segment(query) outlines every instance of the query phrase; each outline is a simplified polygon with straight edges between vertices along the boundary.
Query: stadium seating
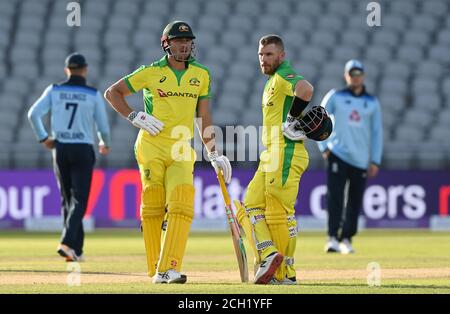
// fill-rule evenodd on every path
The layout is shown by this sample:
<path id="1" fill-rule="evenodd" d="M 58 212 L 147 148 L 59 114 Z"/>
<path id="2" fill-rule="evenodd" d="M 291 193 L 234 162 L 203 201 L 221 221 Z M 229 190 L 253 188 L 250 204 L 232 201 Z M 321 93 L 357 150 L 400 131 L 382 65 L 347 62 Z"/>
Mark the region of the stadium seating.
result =
<path id="1" fill-rule="evenodd" d="M 109 85 L 143 64 L 148 64 L 162 56 L 159 40 L 163 27 L 172 19 L 182 19 L 191 24 L 197 37 L 195 41 L 198 60 L 211 69 L 213 97 L 211 101 L 214 123 L 223 127 L 227 125 L 259 125 L 261 121 L 261 94 L 265 79 L 258 68 L 257 49 L 259 36 L 269 33 L 279 33 L 284 39 L 288 58 L 296 69 L 316 86 L 313 104 L 318 104 L 330 89 L 343 87 L 343 69 L 345 61 L 357 57 L 367 65 L 367 89 L 380 99 L 383 112 L 384 140 L 383 167 L 391 169 L 450 169 L 450 3 L 444 0 L 412 0 L 378 1 L 382 8 L 381 27 L 369 27 L 366 23 L 366 3 L 356 0 L 327 1 L 323 0 L 282 0 L 274 2 L 259 0 L 165 0 L 133 0 L 123 1 L 115 0 L 81 1 L 82 13 L 81 27 L 67 27 L 66 22 L 68 1 L 44 0 L 0 0 L 0 122 L 0 168 L 28 168 L 51 167 L 51 157 L 36 142 L 25 113 L 47 85 L 64 79 L 64 59 L 69 52 L 78 51 L 86 55 L 89 65 L 89 83 L 104 91 Z M 100 167 L 135 167 L 133 148 L 136 129 L 119 116 L 108 106 L 107 110 L 112 127 L 112 150 L 110 155 L 101 158 Z M 308 141 L 307 146 L 310 153 L 310 169 L 323 168 L 323 161 L 315 143 Z M 142 106 L 141 93 L 129 97 L 130 104 L 137 109 Z"/>

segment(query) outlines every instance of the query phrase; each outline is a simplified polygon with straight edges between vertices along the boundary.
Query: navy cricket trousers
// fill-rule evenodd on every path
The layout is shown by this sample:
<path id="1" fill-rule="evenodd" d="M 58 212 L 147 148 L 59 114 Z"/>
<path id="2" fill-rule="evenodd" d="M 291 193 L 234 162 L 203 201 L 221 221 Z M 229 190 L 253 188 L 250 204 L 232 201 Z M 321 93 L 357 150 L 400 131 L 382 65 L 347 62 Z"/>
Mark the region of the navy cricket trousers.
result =
<path id="1" fill-rule="evenodd" d="M 83 253 L 84 235 L 82 220 L 87 208 L 93 170 L 95 162 L 95 153 L 92 145 L 88 144 L 66 144 L 55 141 L 55 148 L 53 152 L 53 159 L 54 169 L 61 195 L 61 199 L 63 220 L 63 229 L 60 242 L 74 249 L 76 254 L 79 256 Z"/>
<path id="2" fill-rule="evenodd" d="M 364 192 L 366 184 L 367 170 L 358 168 L 351 165 L 338 158 L 337 156 L 330 152 L 327 165 L 327 196 L 328 218 L 328 235 L 331 237 L 336 237 L 338 240 L 347 239 L 351 241 L 352 237 L 357 234 L 357 225 Z M 345 191 L 346 184 L 348 184 L 348 190 Z M 345 198 L 347 198 L 347 203 L 345 204 Z M 346 196 L 345 192 L 349 193 Z"/>

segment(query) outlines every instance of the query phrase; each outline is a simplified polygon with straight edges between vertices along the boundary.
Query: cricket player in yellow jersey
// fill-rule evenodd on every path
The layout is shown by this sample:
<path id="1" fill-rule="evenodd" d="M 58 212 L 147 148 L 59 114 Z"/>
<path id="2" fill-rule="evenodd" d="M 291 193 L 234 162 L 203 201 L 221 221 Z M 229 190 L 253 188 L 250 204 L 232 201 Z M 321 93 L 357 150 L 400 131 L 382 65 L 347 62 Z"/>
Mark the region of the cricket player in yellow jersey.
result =
<path id="1" fill-rule="evenodd" d="M 114 109 L 129 120 L 134 126 L 141 128 L 135 144 L 135 152 L 140 171 L 143 190 L 141 198 L 141 222 L 146 251 L 149 277 L 153 277 L 153 283 L 185 283 L 187 279 L 181 272 L 181 267 L 191 223 L 194 215 L 194 202 L 193 169 L 196 156 L 189 142 L 193 137 L 194 117 L 202 118 L 202 135 L 205 128 L 212 124 L 209 110 L 210 84 L 210 77 L 208 69 L 193 59 L 193 41 L 195 37 L 190 26 L 183 21 L 174 21 L 166 26 L 161 37 L 161 45 L 166 54 L 163 58 L 147 66 L 143 66 L 112 85 L 105 93 L 105 97 Z M 218 155 L 214 146 L 214 134 L 206 138 L 202 136 L 210 152 L 208 156 L 216 170 L 222 170 L 226 182 L 230 182 L 232 169 L 227 157 Z M 145 110 L 137 113 L 132 110 L 123 98 L 142 89 Z M 167 210 L 166 232 L 161 236 L 162 224 Z"/>
<path id="2" fill-rule="evenodd" d="M 258 52 L 260 65 L 262 73 L 269 76 L 265 86 L 262 100 L 263 122 L 263 144 L 267 149 L 261 153 L 259 166 L 248 187 L 243 205 L 237 209 L 238 219 L 254 251 L 256 259 L 255 264 L 258 268 L 255 274 L 254 283 L 259 284 L 296 284 L 296 273 L 293 265 L 297 230 L 294 205 L 297 197 L 300 178 L 308 166 L 309 158 L 303 142 L 306 137 L 302 132 L 294 135 L 291 131 L 290 124 L 300 117 L 311 99 L 313 92 L 313 88 L 309 82 L 295 72 L 285 58 L 284 46 L 281 38 L 276 35 L 267 35 L 260 39 Z M 287 132 L 283 132 L 283 122 Z"/>

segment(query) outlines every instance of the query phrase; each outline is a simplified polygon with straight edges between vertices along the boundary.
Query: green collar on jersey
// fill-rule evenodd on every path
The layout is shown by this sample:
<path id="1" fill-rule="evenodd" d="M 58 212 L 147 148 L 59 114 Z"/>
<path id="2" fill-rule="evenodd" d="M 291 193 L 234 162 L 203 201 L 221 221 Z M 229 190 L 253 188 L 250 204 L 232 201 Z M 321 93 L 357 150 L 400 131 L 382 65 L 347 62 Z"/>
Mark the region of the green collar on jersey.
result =
<path id="1" fill-rule="evenodd" d="M 168 66 L 169 64 L 168 65 L 167 55 L 164 55 L 158 62 L 157 60 L 157 64 L 161 67 Z M 196 61 L 195 59 L 191 57 L 188 61 L 185 61 L 189 64 L 190 64 Z"/>
<path id="2" fill-rule="evenodd" d="M 287 60 L 286 60 L 282 62 L 278 67 L 275 72 L 275 73 L 279 73 L 279 72 L 287 69 L 291 69 L 291 65 L 289 61 Z"/>

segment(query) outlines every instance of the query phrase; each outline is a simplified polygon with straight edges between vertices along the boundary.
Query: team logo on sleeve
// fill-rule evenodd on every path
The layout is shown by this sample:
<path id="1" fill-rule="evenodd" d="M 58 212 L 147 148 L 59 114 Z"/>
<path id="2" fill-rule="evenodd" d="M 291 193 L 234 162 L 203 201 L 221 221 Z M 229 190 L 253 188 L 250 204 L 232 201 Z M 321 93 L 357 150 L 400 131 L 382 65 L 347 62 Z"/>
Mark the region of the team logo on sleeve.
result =
<path id="1" fill-rule="evenodd" d="M 197 78 L 193 77 L 195 78 L 191 78 L 189 81 L 189 84 L 192 86 L 199 86 L 200 82 Z"/>
<path id="2" fill-rule="evenodd" d="M 296 77 L 296 75 L 294 74 L 288 74 L 287 73 L 286 78 L 291 79 Z"/>

